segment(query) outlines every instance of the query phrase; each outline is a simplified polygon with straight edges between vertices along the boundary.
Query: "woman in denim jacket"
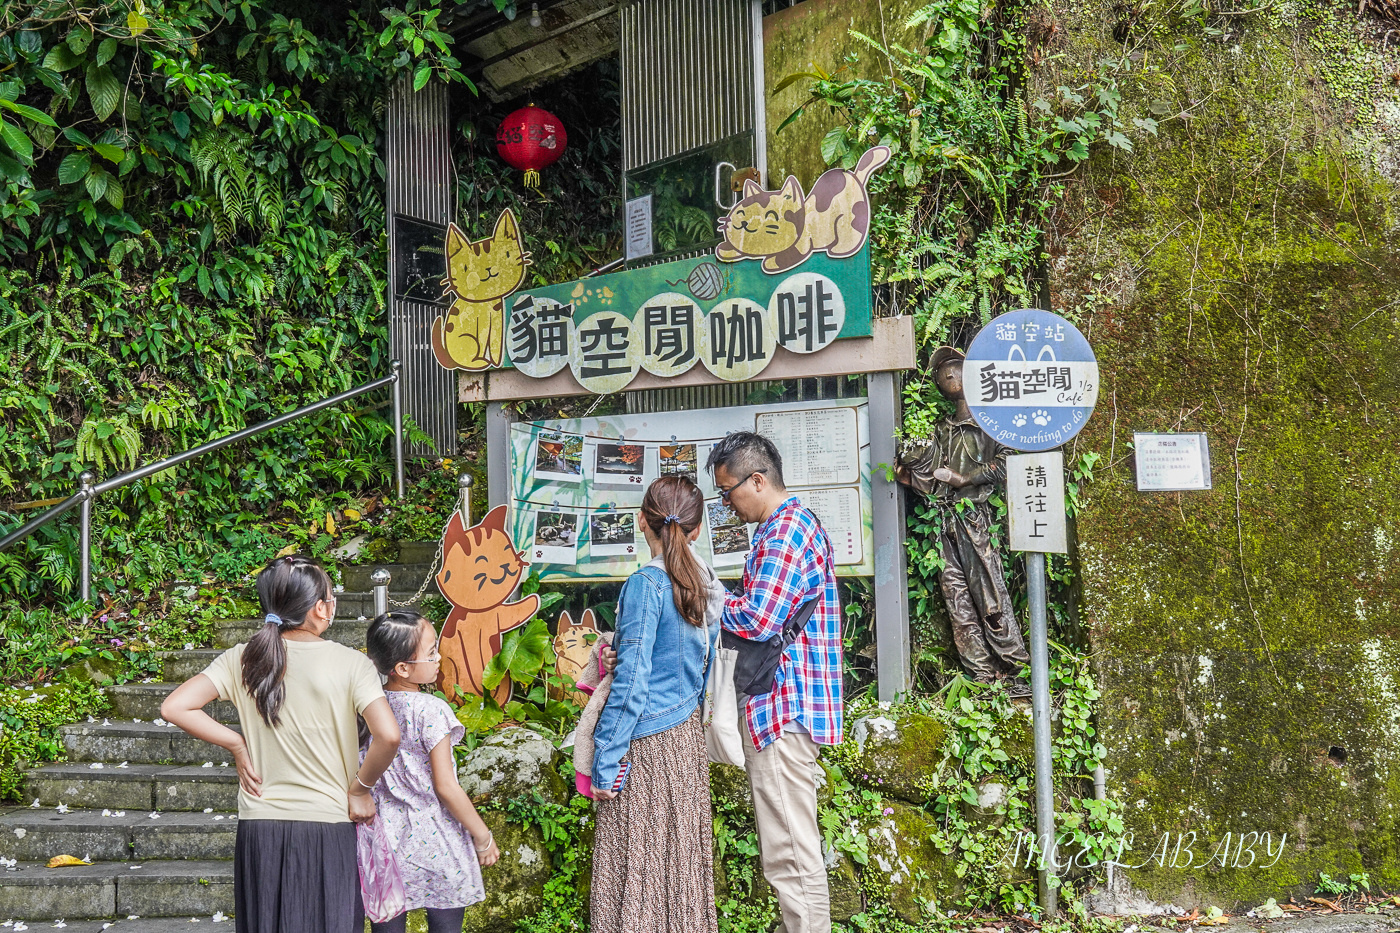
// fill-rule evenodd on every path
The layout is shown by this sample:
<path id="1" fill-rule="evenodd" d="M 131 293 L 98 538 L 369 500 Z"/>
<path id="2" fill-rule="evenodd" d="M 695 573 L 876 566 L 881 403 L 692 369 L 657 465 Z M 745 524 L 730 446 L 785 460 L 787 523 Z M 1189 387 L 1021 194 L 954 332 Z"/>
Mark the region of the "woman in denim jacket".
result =
<path id="1" fill-rule="evenodd" d="M 715 933 L 717 925 L 713 893 L 712 834 L 708 762 L 701 712 L 707 665 L 717 632 L 724 591 L 711 569 L 698 559 L 691 548 L 703 519 L 703 496 L 693 482 L 682 476 L 665 476 L 650 484 L 641 507 L 640 524 L 655 559 L 628 578 L 620 593 L 615 639 L 617 662 L 610 693 L 594 731 L 595 751 L 592 781 L 597 804 L 591 906 L 594 933 Z"/>

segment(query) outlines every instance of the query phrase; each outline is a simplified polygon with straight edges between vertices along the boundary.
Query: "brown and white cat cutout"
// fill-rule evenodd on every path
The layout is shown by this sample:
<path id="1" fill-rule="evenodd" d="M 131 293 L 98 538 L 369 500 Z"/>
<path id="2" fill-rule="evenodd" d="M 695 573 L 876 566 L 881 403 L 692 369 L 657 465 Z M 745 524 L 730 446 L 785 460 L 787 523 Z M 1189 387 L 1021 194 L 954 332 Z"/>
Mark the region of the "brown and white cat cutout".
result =
<path id="1" fill-rule="evenodd" d="M 854 256 L 864 246 L 869 230 L 871 211 L 867 184 L 871 175 L 891 159 L 891 149 L 886 146 L 875 146 L 864 153 L 851 170 L 834 168 L 821 175 L 806 196 L 798 180 L 790 175 L 778 191 L 763 191 L 755 181 L 745 180 L 742 199 L 720 220 L 719 231 L 724 240 L 715 248 L 716 259 L 727 262 L 759 258 L 764 273 L 777 274 L 795 268 L 817 252 L 825 252 L 832 260 Z"/>
<path id="2" fill-rule="evenodd" d="M 437 576 L 438 589 L 454 607 L 443 624 L 439 646 L 442 664 L 437 685 L 450 700 L 462 693 L 486 695 L 481 681 L 487 662 L 499 652 L 502 635 L 527 623 L 537 612 L 540 598 L 535 593 L 515 603 L 508 602 L 528 564 L 505 529 L 506 505 L 493 508 L 478 525 L 464 529 L 461 513 L 455 511 L 445 530 L 442 545 L 442 566 Z M 491 693 L 502 707 L 511 695 L 511 681 L 507 678 Z"/>
<path id="3" fill-rule="evenodd" d="M 589 658 L 591 648 L 600 635 L 592 609 L 588 609 L 583 612 L 578 623 L 574 623 L 568 611 L 561 613 L 553 646 L 556 657 L 556 672 L 563 683 L 552 687 L 550 692 L 557 699 L 566 699 L 581 707 L 587 704 L 588 695 L 571 687 L 581 680 Z"/>

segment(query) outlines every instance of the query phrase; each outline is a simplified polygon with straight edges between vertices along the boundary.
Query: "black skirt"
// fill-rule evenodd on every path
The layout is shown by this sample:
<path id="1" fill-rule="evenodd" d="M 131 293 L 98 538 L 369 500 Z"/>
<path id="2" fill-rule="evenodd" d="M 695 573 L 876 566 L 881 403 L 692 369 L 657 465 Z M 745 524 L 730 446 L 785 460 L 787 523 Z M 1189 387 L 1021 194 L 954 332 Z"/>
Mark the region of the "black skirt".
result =
<path id="1" fill-rule="evenodd" d="M 356 824 L 269 820 L 239 821 L 235 851 L 235 921 L 237 933 L 361 933 L 364 919 L 357 861 Z"/>

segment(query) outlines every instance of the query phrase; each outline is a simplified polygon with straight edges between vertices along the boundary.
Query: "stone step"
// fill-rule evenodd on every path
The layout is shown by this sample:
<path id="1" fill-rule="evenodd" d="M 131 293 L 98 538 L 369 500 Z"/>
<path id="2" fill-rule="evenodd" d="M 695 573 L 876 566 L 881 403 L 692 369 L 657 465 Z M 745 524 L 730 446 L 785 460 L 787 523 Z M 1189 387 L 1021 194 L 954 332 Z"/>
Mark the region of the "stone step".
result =
<path id="1" fill-rule="evenodd" d="M 23 799 L 38 800 L 41 808 L 63 804 L 71 808 L 104 809 L 153 812 L 158 811 L 202 811 L 209 807 L 216 813 L 236 810 L 238 786 L 236 770 L 232 766 L 220 767 L 217 761 L 212 767 L 151 764 L 129 764 L 124 768 L 106 762 L 100 770 L 81 763 L 65 763 L 46 766 L 27 771 Z"/>
<path id="2" fill-rule="evenodd" d="M 213 922 L 213 915 L 206 914 L 201 916 L 178 915 L 171 917 L 137 917 L 133 919 L 99 920 L 64 919 L 62 928 L 57 926 L 58 921 L 46 919 L 28 921 L 27 928 L 30 933 L 45 933 L 60 928 L 65 933 L 191 933 L 190 922 L 196 922 L 208 924 Z M 220 925 L 211 927 L 215 931 L 230 933 L 235 929 L 234 920 L 221 913 Z"/>
<path id="3" fill-rule="evenodd" d="M 22 862 L 12 870 L 0 872 L 0 916 L 23 920 L 39 920 L 43 918 L 166 917 L 212 916 L 216 912 L 231 913 L 233 908 L 233 861 L 208 860 L 158 860 L 141 862 L 100 862 L 92 865 L 49 869 L 41 862 Z M 132 933 L 142 927 L 131 926 Z"/>
<path id="4" fill-rule="evenodd" d="M 322 634 L 323 638 L 354 648 L 362 650 L 365 644 L 365 635 L 370 619 L 346 618 L 340 614 L 333 625 Z M 218 623 L 215 632 L 215 642 L 217 646 L 224 648 L 247 642 L 264 624 L 261 620 L 225 620 Z"/>
<path id="5" fill-rule="evenodd" d="M 174 690 L 178 683 L 163 682 L 147 684 L 132 683 L 108 687 L 103 691 L 111 702 L 113 711 L 117 716 L 150 722 L 160 718 L 160 707 L 165 698 Z M 218 721 L 227 724 L 239 722 L 234 704 L 216 699 L 205 707 L 205 711 Z"/>
<path id="6" fill-rule="evenodd" d="M 78 723 L 61 726 L 59 730 L 68 757 L 74 762 L 105 762 L 201 764 L 207 761 L 227 761 L 230 755 L 223 749 L 190 736 L 174 726 L 142 722 L 104 720 L 92 723 Z M 240 731 L 236 724 L 229 724 L 236 731 Z"/>
<path id="7" fill-rule="evenodd" d="M 159 652 L 163 665 L 163 679 L 168 682 L 181 683 L 202 672 L 226 649 L 222 648 L 209 648 L 205 649 L 182 650 Z"/>
<path id="8" fill-rule="evenodd" d="M 25 861 L 46 861 L 58 854 L 69 854 L 82 859 L 107 861 L 187 859 L 233 859 L 237 817 L 230 813 L 165 812 L 153 820 L 148 809 L 118 810 L 75 809 L 63 814 L 53 809 L 19 808 L 0 814 L 0 857 Z"/>
<path id="9" fill-rule="evenodd" d="M 371 592 L 373 585 L 371 578 L 374 572 L 380 569 L 388 571 L 391 575 L 389 590 L 391 594 L 412 594 L 418 590 L 430 573 L 434 573 L 434 557 L 424 562 L 353 566 L 344 569 L 344 580 L 345 590 L 353 592 Z M 437 594 L 435 583 L 430 583 L 426 592 Z"/>

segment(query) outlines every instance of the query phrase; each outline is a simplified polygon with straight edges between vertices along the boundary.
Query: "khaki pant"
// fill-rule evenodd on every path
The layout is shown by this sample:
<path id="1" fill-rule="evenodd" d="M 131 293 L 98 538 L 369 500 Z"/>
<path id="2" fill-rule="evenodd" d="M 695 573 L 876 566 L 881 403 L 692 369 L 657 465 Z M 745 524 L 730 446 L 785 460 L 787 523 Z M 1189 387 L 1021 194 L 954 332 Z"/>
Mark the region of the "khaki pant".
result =
<path id="1" fill-rule="evenodd" d="M 753 798 L 762 869 L 780 904 L 783 933 L 831 933 L 829 889 L 822 852 L 822 840 L 817 813 L 816 785 L 814 771 L 819 746 L 805 733 L 787 732 L 761 751 L 755 750 L 741 705 L 740 717 L 744 722 L 746 771 Z"/>

